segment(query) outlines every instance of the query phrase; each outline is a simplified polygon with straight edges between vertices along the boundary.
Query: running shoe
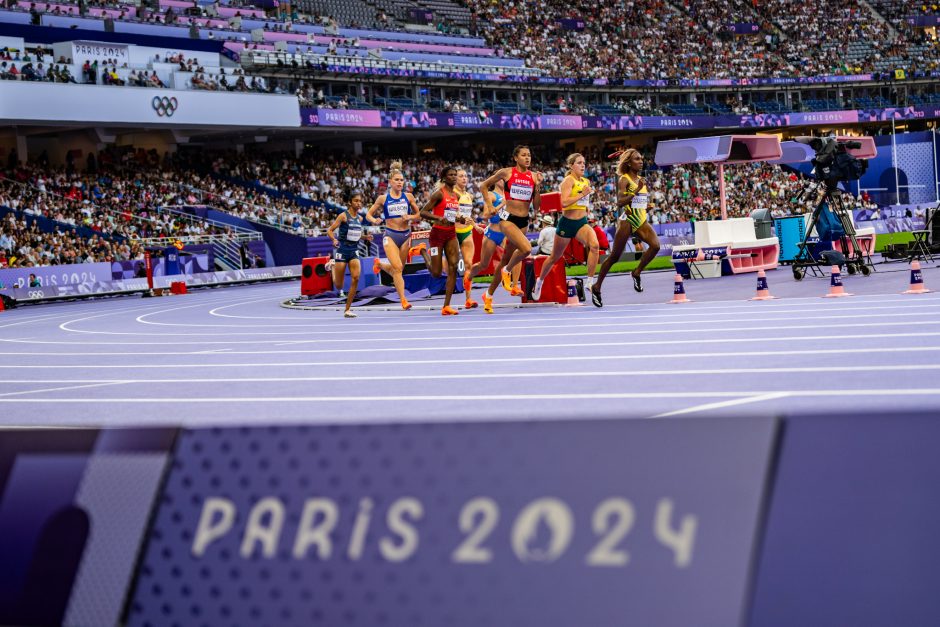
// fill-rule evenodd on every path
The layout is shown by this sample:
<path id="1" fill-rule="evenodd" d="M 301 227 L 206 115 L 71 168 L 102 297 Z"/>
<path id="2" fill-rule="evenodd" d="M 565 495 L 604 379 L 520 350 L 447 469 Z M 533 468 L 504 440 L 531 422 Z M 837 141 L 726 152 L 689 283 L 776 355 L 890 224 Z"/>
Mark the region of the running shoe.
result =
<path id="1" fill-rule="evenodd" d="M 466 301 L 465 305 L 465 309 L 470 309 L 477 308 L 478 306 L 478 302 L 468 298 Z"/>
<path id="2" fill-rule="evenodd" d="M 596 288 L 596 286 L 591 286 L 590 290 L 592 301 L 595 307 L 603 307 L 602 299 L 601 294 Z"/>
<path id="3" fill-rule="evenodd" d="M 466 294 L 470 294 L 472 287 L 472 282 L 469 269 L 463 274 L 463 289 Z"/>
<path id="4" fill-rule="evenodd" d="M 455 309 L 448 306 L 444 306 L 441 311 L 442 315 L 442 316 L 446 316 L 457 315 L 459 314 L 458 310 Z"/>
<path id="5" fill-rule="evenodd" d="M 350 310 L 346 310 L 344 313 L 344 317 L 347 318 L 357 318 L 357 314 L 356 314 Z"/>
<path id="6" fill-rule="evenodd" d="M 409 258 L 416 256 L 420 256 L 427 248 L 426 244 L 421 243 L 416 246 L 411 247 L 409 250 Z"/>
<path id="7" fill-rule="evenodd" d="M 493 298 L 488 292 L 484 292 L 483 297 L 484 308 L 484 312 L 488 314 L 494 314 L 493 307 Z"/>
<path id="8" fill-rule="evenodd" d="M 381 263 L 379 258 L 375 258 L 373 262 L 373 274 L 377 275 L 380 273 L 381 269 Z"/>
<path id="9" fill-rule="evenodd" d="M 541 280 L 537 280 L 533 289 L 532 294 L 532 298 L 535 302 L 540 300 L 543 283 Z"/>
<path id="10" fill-rule="evenodd" d="M 519 297 L 524 295 L 524 291 L 522 289 L 515 285 L 513 285 L 510 291 L 510 295 L 514 297 Z"/>
<path id="11" fill-rule="evenodd" d="M 412 305 L 407 301 L 408 300 L 402 299 L 401 304 L 402 309 L 406 311 L 411 309 Z"/>
<path id="12" fill-rule="evenodd" d="M 340 290 L 338 296 L 338 298 L 342 299 L 346 298 L 346 294 L 344 290 Z"/>
<path id="13" fill-rule="evenodd" d="M 631 275 L 633 280 L 633 285 L 636 292 L 643 292 L 643 289 L 640 275 Z"/>
<path id="14" fill-rule="evenodd" d="M 511 273 L 504 268 L 502 268 L 501 273 L 502 287 L 507 291 L 511 292 L 512 288 L 512 280 Z"/>

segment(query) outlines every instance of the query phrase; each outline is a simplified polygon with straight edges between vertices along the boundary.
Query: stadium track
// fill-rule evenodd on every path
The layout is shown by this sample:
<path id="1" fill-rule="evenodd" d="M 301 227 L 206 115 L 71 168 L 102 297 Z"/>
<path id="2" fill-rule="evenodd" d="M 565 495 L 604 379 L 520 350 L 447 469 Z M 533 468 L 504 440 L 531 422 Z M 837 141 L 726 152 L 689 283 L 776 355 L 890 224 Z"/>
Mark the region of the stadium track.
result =
<path id="1" fill-rule="evenodd" d="M 273 422 L 419 421 L 465 419 L 616 417 L 646 418 L 673 415 L 793 415 L 802 413 L 940 410 L 940 294 L 902 295 L 908 279 L 905 265 L 881 266 L 873 277 L 845 277 L 852 298 L 822 299 L 829 281 L 809 278 L 797 284 L 786 268 L 767 274 L 777 301 L 753 302 L 754 274 L 685 283 L 693 304 L 671 306 L 672 273 L 645 273 L 645 293 L 635 294 L 624 276 L 612 276 L 605 284 L 605 307 L 499 309 L 493 317 L 476 310 L 443 320 L 437 310 L 405 312 L 363 311 L 357 320 L 343 320 L 340 313 L 287 310 L 278 305 L 299 292 L 297 282 L 196 291 L 182 297 L 110 299 L 21 308 L 0 314 L 0 413 L 5 424 L 42 425 L 263 424 Z M 940 273 L 932 265 L 923 272 L 928 287 L 940 288 Z M 496 302 L 511 302 L 501 290 Z"/>

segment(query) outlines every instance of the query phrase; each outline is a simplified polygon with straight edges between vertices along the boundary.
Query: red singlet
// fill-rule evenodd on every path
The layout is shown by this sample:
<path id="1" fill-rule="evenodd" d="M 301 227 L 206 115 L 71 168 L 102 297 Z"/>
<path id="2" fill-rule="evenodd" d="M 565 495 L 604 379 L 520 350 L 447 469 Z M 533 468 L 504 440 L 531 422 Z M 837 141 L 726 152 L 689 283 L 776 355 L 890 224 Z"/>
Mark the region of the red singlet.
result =
<path id="1" fill-rule="evenodd" d="M 507 198 L 518 201 L 531 202 L 534 192 L 535 184 L 532 171 L 530 170 L 524 173 L 520 172 L 513 166 L 508 180 L 505 184 Z"/>

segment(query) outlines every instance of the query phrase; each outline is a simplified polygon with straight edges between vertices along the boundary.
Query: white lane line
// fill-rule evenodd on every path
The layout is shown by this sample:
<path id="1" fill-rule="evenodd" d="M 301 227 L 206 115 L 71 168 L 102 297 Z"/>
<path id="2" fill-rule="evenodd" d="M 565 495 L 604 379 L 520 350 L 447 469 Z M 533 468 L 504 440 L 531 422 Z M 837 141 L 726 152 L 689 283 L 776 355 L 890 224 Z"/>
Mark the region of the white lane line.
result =
<path id="1" fill-rule="evenodd" d="M 317 354 L 446 351 L 485 350 L 504 350 L 539 349 L 567 347 L 583 347 L 653 346 L 679 344 L 754 343 L 808 341 L 842 342 L 851 339 L 908 338 L 940 337 L 940 332 L 908 332 L 904 333 L 877 333 L 834 335 L 816 335 L 773 337 L 719 338 L 662 340 L 664 339 L 593 342 L 553 342 L 549 345 L 543 342 L 531 344 L 468 344 L 470 337 L 459 344 L 451 346 L 410 344 L 404 347 L 328 348 L 321 349 L 313 348 L 296 351 L 231 351 L 228 355 L 245 354 Z M 44 344 L 62 346 L 166 346 L 167 341 L 147 342 L 132 342 L 128 341 L 112 342 L 72 342 L 31 340 L 27 344 Z M 188 344 L 211 345 L 223 344 L 228 345 L 271 344 L 269 339 L 226 341 L 217 340 L 205 341 L 187 341 Z M 20 343 L 16 340 L 0 338 L 0 342 Z M 893 326 L 911 326 L 907 321 Z M 819 328 L 813 325 L 793 328 Z M 489 340 L 502 339 L 498 337 L 487 336 Z M 522 337 L 530 338 L 539 336 L 530 334 Z M 187 351 L 187 355 L 195 354 L 199 351 Z M 712 331 L 698 328 L 698 332 Z M 492 361 L 499 361 L 500 357 L 496 356 Z M 611 334 L 622 335 L 627 333 L 620 332 Z M 652 332 L 642 332 L 649 337 Z M 848 326 L 872 326 L 868 325 L 843 325 Z M 425 339 L 424 344 L 431 344 Z"/>
<path id="2" fill-rule="evenodd" d="M 806 302 L 819 302 L 819 295 L 800 297 L 786 297 L 773 301 L 758 303 L 748 303 L 745 298 L 701 302 L 695 303 L 695 310 L 736 308 L 753 310 L 759 306 L 761 311 L 788 307 Z M 670 312 L 676 309 L 659 302 L 654 303 L 627 303 L 606 305 L 602 310 L 586 309 L 599 315 L 612 310 L 627 310 L 631 308 L 644 312 L 657 311 Z M 243 303 L 233 303 L 209 311 L 210 315 L 227 318 L 254 320 L 296 320 L 299 315 L 317 314 L 326 312 L 298 311 L 293 316 L 269 316 L 262 314 L 251 316 L 242 316 L 218 313 L 230 307 L 238 306 Z M 860 304 L 866 302 L 903 302 L 908 299 L 901 297 L 896 293 L 885 293 L 881 294 L 863 294 L 855 296 L 851 301 L 841 301 L 847 304 Z M 569 309 L 560 307 L 551 309 L 541 309 L 540 313 L 550 316 L 568 315 Z M 369 319 L 402 319 L 400 314 L 386 315 L 382 312 L 369 313 Z M 831 301 L 824 301 L 819 305 L 836 305 Z M 933 295 L 925 295 L 921 298 L 940 298 Z M 368 307 L 364 307 L 362 311 L 368 311 Z M 515 315 L 523 313 L 520 309 Z"/>
<path id="3" fill-rule="evenodd" d="M 768 394 L 758 395 L 737 399 L 721 401 L 698 405 L 677 410 L 666 412 L 652 416 L 652 418 L 662 418 L 724 408 L 788 397 L 790 394 L 786 392 L 777 392 Z"/>
<path id="4" fill-rule="evenodd" d="M 827 311 L 839 311 L 841 316 L 853 311 L 868 312 L 880 310 L 897 310 L 897 305 L 870 306 L 854 301 L 833 304 L 829 301 L 823 301 L 816 307 L 804 307 L 809 303 L 798 303 L 802 309 L 777 307 L 774 311 L 766 310 L 761 303 L 758 311 L 754 304 L 738 307 L 712 308 L 707 312 L 697 308 L 678 311 L 675 307 L 654 311 L 663 312 L 656 316 L 657 321 L 668 318 L 681 318 L 685 320 L 697 320 L 706 316 L 724 317 L 738 315 L 742 312 L 763 316 L 776 316 L 800 313 L 823 313 Z M 537 316 L 528 311 L 523 315 L 513 315 L 513 321 L 543 320 L 551 324 L 563 321 L 601 318 L 605 320 L 636 320 L 637 316 L 630 312 L 611 312 L 595 309 L 583 309 L 578 313 L 572 313 L 571 309 L 559 308 L 558 310 L 540 309 Z M 383 316 L 380 321 L 373 316 L 356 321 L 356 330 L 366 327 L 382 327 L 388 330 L 389 320 L 395 320 L 397 325 L 410 328 L 425 325 L 432 329 L 440 329 L 439 318 L 415 317 L 410 314 L 400 314 L 395 316 Z M 137 322 L 159 326 L 201 327 L 231 329 L 251 329 L 254 325 L 223 325 L 216 323 L 162 322 L 144 319 L 162 312 L 150 312 L 137 317 Z M 334 320 L 330 322 L 324 321 L 322 316 L 317 316 L 314 320 L 296 324 L 277 324 L 276 327 L 295 328 L 308 328 L 348 326 L 346 322 L 339 320 L 335 312 L 329 312 Z M 940 307 L 940 299 L 934 299 L 935 302 L 925 302 L 913 303 L 908 300 L 905 309 L 935 309 Z M 296 321 L 296 318 L 285 318 L 265 316 L 260 316 L 250 319 L 269 324 L 273 320 L 287 320 Z M 460 324 L 467 318 L 459 318 L 447 323 Z M 479 317 L 474 315 L 473 322 L 480 322 Z M 493 324 L 494 318 L 489 318 L 489 327 Z M 367 307 L 356 310 L 369 312 Z M 641 312 L 648 315 L 651 311 L 647 309 Z"/>
<path id="5" fill-rule="evenodd" d="M 603 355 L 556 355 L 522 357 L 508 356 L 498 359 L 499 363 L 555 363 L 571 361 L 626 361 L 637 360 L 648 361 L 670 359 L 726 358 L 757 356 L 834 356 L 846 354 L 868 354 L 906 352 L 935 352 L 940 360 L 940 346 L 915 346 L 901 348 L 895 347 L 849 348 L 841 347 L 795 350 L 763 351 L 699 352 Z M 0 369 L 125 369 L 130 367 L 143 369 L 190 368 L 220 367 L 231 368 L 306 367 L 373 366 L 376 361 L 341 361 L 331 360 L 306 362 L 268 362 L 256 361 L 244 363 L 232 363 L 222 362 L 211 364 L 205 362 L 168 364 L 164 363 L 76 364 L 0 364 Z M 476 358 L 408 359 L 382 360 L 381 365 L 401 365 L 410 366 L 464 364 L 494 364 L 493 357 Z M 209 355 L 213 354 L 234 355 L 224 348 L 183 354 L 184 355 Z M 90 357 L 99 354 L 76 353 L 69 356 Z M 151 357 L 167 355 L 160 353 L 141 353 Z M 879 369 L 880 365 L 871 365 L 871 369 Z"/>
<path id="6" fill-rule="evenodd" d="M 848 372 L 863 372 L 876 374 L 911 371 L 940 370 L 940 364 L 921 364 L 877 365 L 867 364 L 858 366 L 839 366 L 835 373 L 833 365 L 765 368 L 724 368 L 637 370 L 569 371 L 563 373 L 529 372 L 514 372 L 451 373 L 441 374 L 437 373 L 407 374 L 381 374 L 381 381 L 416 381 L 416 376 L 422 381 L 435 380 L 504 379 L 545 379 L 547 383 L 564 378 L 638 377 L 703 376 L 736 375 L 830 373 L 837 375 Z M 324 376 L 265 377 L 147 378 L 128 382 L 155 384 L 220 383 L 276 383 L 299 382 L 345 382 L 361 384 L 360 380 L 354 379 L 347 375 L 328 375 Z M 105 379 L 75 379 L 76 382 L 103 382 Z M 16 380 L 15 383 L 50 382 L 47 380 Z M 183 367 L 206 367 L 199 364 L 190 364 Z M 160 368 L 177 368 L 177 365 L 165 365 Z M 282 364 L 284 365 L 305 366 L 305 364 Z M 101 366 L 89 366 L 97 370 Z"/>
<path id="7" fill-rule="evenodd" d="M 20 391 L 0 394 L 0 398 L 11 397 L 21 395 L 38 393 L 51 392 L 80 389 L 106 386 L 111 385 L 118 385 L 126 383 L 131 383 L 131 381 L 104 381 L 93 383 L 60 387 L 40 389 Z"/>
<path id="8" fill-rule="evenodd" d="M 575 316 L 561 319 L 527 318 L 523 320 L 500 321 L 474 319 L 469 323 L 458 321 L 441 323 L 440 319 L 425 322 L 423 326 L 414 324 L 402 325 L 400 329 L 388 324 L 371 324 L 361 325 L 358 320 L 353 324 L 338 320 L 330 324 L 314 325 L 297 325 L 277 324 L 276 329 L 292 329 L 292 333 L 308 335 L 349 335 L 351 329 L 358 335 L 373 334 L 386 334 L 393 332 L 453 333 L 455 329 L 460 332 L 486 332 L 496 328 L 500 330 L 545 329 L 558 329 L 559 321 L 575 323 L 578 328 L 605 326 L 604 327 L 686 325 L 709 323 L 744 323 L 764 321 L 771 322 L 770 316 L 784 317 L 787 321 L 810 320 L 832 320 L 832 313 L 822 313 L 817 310 L 803 310 L 816 315 L 796 315 L 791 311 L 776 312 L 743 317 L 739 314 L 722 313 L 705 318 L 693 315 L 665 315 L 642 319 L 634 315 L 590 316 Z M 871 319 L 873 310 L 891 310 L 891 318 L 906 317 L 925 317 L 928 313 L 909 311 L 913 309 L 922 309 L 926 305 L 912 305 L 899 312 L 897 307 L 867 307 L 853 310 L 861 313 L 838 312 L 839 321 L 860 318 Z M 228 329 L 227 333 L 234 331 L 254 330 L 258 325 L 227 325 L 212 324 L 148 322 L 148 324 L 174 328 L 195 329 L 199 328 Z M 88 333 L 110 333 L 103 331 L 68 329 L 75 332 Z M 123 335 L 141 335 L 141 331 L 127 331 Z M 165 333 L 161 331 L 161 335 L 174 335 L 174 333 Z M 667 318 L 679 318 L 674 321 Z"/>
<path id="9" fill-rule="evenodd" d="M 506 329 L 530 329 L 528 333 L 501 334 L 495 333 L 486 334 L 488 339 L 507 339 L 545 337 L 578 337 L 624 335 L 647 335 L 652 334 L 758 332 L 773 330 L 817 329 L 821 324 L 787 325 L 769 325 L 758 319 L 752 319 L 753 326 L 697 328 L 680 321 L 666 324 L 684 324 L 690 327 L 685 329 L 637 329 L 636 327 L 650 324 L 659 327 L 658 323 L 612 325 L 603 323 L 578 325 L 576 329 L 569 325 L 558 328 L 541 326 L 510 327 L 496 328 L 497 332 Z M 450 338 L 464 330 L 440 328 L 424 331 L 419 335 L 391 337 L 373 337 L 356 341 L 417 343 Z M 339 337 L 298 340 L 292 344 L 350 342 L 350 335 L 354 333 L 352 324 L 345 330 L 327 333 Z M 157 337 L 170 338 L 197 338 L 186 342 L 204 344 L 210 342 L 197 339 L 204 337 L 232 336 L 230 331 L 225 333 L 162 333 Z M 840 322 L 838 328 L 862 328 L 903 326 L 910 327 L 913 323 L 909 321 L 853 323 Z M 253 340 L 253 342 L 273 342 L 272 336 L 324 334 L 324 332 L 306 332 L 299 330 L 282 331 L 252 331 L 250 335 L 268 337 L 263 340 Z M 74 333 L 111 336 L 154 336 L 149 332 L 127 332 L 69 330 Z M 583 329 L 599 327 L 607 330 L 610 326 L 628 326 L 632 330 L 613 330 L 587 331 Z M 917 320 L 917 326 L 940 325 L 940 320 Z M 892 319 L 909 316 L 922 317 L 923 314 L 900 314 L 892 314 Z M 444 334 L 442 338 L 430 338 L 427 334 L 438 331 Z M 833 320 L 832 316 L 803 318 L 810 320 Z M 494 330 L 491 326 L 478 331 Z M 548 332 L 544 333 L 534 332 L 541 329 Z M 868 319 L 872 316 L 857 316 Z"/>
<path id="10" fill-rule="evenodd" d="M 247 397 L 197 397 L 187 398 L 143 397 L 90 399 L 86 398 L 59 398 L 41 399 L 19 398 L 0 398 L 0 403 L 24 403 L 177 404 L 257 403 L 327 403 L 342 402 L 347 403 L 406 402 L 435 401 L 439 402 L 456 401 L 499 402 L 508 401 L 589 400 L 658 399 L 689 398 L 732 398 L 749 397 L 781 393 L 794 397 L 885 397 L 940 396 L 940 388 L 912 388 L 905 389 L 788 390 L 705 392 L 697 392 L 597 393 L 543 394 L 493 394 L 413 395 L 295 396 L 279 397 L 269 396 Z M 433 418 L 433 412 L 421 419 Z"/>

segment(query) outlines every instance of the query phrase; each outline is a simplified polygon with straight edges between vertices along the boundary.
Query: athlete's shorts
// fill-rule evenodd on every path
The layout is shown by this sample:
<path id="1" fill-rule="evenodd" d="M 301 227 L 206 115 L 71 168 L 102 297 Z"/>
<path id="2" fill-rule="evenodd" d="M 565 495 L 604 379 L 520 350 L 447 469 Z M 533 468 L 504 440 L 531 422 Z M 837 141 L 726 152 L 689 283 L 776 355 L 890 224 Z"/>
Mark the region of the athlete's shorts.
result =
<path id="1" fill-rule="evenodd" d="M 638 209 L 630 207 L 625 207 L 618 219 L 625 221 L 635 230 L 640 228 L 643 224 L 647 222 L 647 213 L 646 209 Z"/>
<path id="2" fill-rule="evenodd" d="M 472 235 L 473 229 L 473 225 L 459 225 L 455 227 L 456 231 L 456 236 L 458 240 L 458 243 L 462 244 L 468 237 Z"/>
<path id="3" fill-rule="evenodd" d="M 357 246 L 341 246 L 338 248 L 334 249 L 333 258 L 336 262 L 346 263 L 359 258 Z"/>
<path id="4" fill-rule="evenodd" d="M 399 249 L 411 236 L 411 230 L 397 230 L 386 227 L 385 232 L 385 237 L 391 239 Z"/>
<path id="5" fill-rule="evenodd" d="M 562 216 L 559 220 L 556 232 L 556 236 L 570 239 L 575 237 L 579 230 L 589 223 L 586 216 L 576 220 L 567 218 Z"/>
<path id="6" fill-rule="evenodd" d="M 456 238 L 455 227 L 444 227 L 432 226 L 429 239 L 429 248 L 438 248 L 442 256 L 443 254 L 443 250 L 447 242 L 448 242 Z"/>
<path id="7" fill-rule="evenodd" d="M 501 246 L 505 238 L 505 234 L 488 227 L 484 232 L 484 236 L 494 242 L 497 246 Z"/>
<path id="8" fill-rule="evenodd" d="M 529 224 L 529 220 L 528 216 L 518 216 L 511 214 L 505 220 L 517 226 L 523 233 L 527 232 Z"/>

